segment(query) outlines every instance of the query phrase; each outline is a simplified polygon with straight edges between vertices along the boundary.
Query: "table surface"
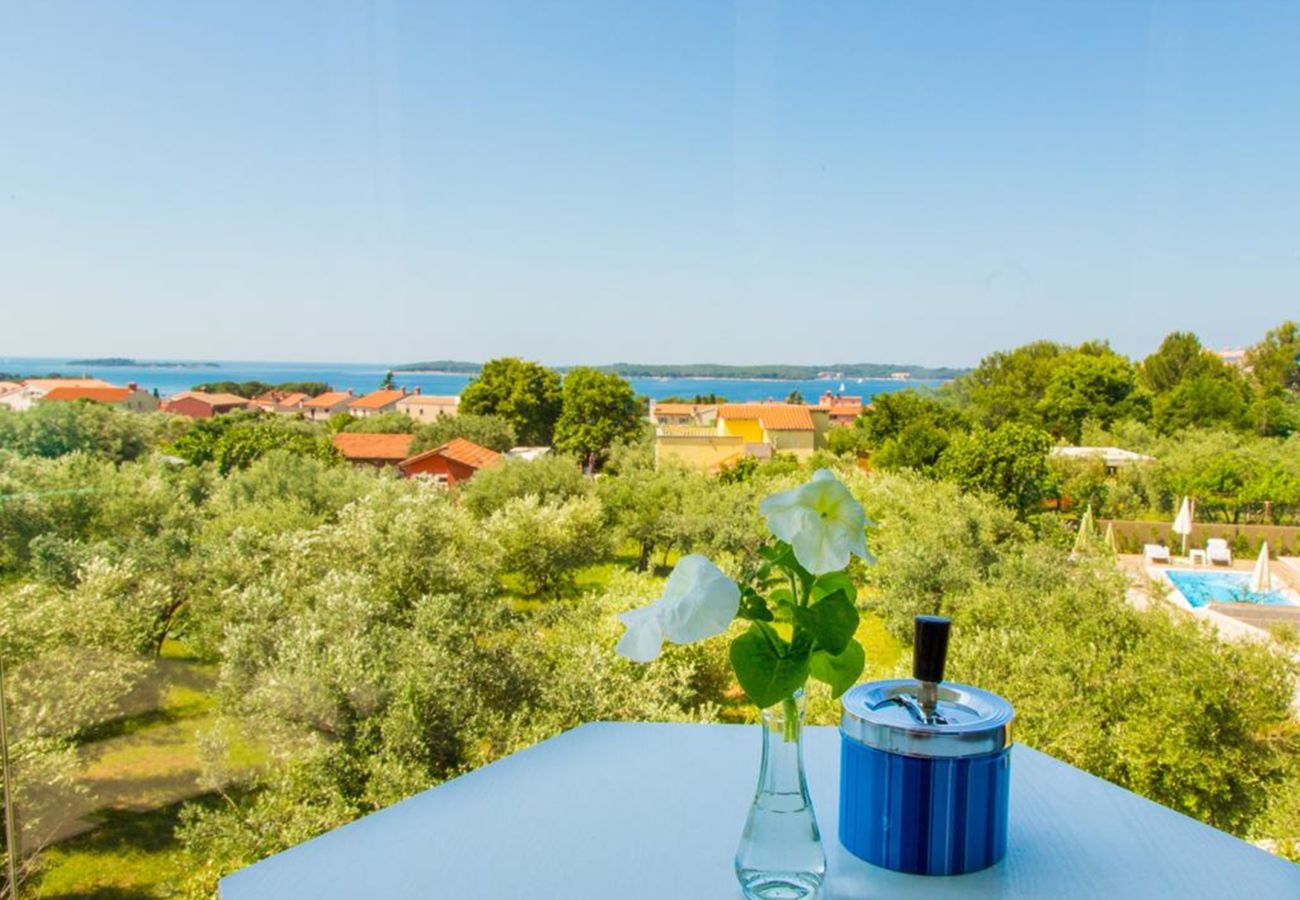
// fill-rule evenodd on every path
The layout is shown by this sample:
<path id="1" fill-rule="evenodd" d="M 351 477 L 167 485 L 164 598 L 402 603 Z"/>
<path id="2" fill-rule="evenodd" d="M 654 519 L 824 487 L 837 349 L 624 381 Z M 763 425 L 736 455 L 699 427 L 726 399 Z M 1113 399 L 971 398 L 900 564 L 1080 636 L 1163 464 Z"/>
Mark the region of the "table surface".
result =
<path id="1" fill-rule="evenodd" d="M 740 900 L 732 860 L 756 782 L 762 736 L 755 726 L 596 723 L 582 726 L 232 874 L 221 882 L 222 900 L 469 897 L 476 898 L 722 898 Z M 1300 898 L 1300 867 L 1024 746 L 1013 748 L 1009 852 L 1004 862 L 977 874 L 940 878 L 903 875 L 870 866 L 844 852 L 837 839 L 838 731 L 820 726 L 806 730 L 808 778 L 828 858 L 828 876 L 819 898 L 1110 898 Z"/>

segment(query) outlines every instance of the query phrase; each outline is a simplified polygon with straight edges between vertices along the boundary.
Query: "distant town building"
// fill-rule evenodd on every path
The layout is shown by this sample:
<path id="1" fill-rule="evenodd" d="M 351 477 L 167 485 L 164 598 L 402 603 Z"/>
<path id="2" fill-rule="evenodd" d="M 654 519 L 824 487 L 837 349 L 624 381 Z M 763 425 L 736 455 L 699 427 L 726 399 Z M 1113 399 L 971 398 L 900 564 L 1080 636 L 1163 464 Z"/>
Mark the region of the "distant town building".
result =
<path id="1" fill-rule="evenodd" d="M 346 459 L 355 464 L 378 466 L 397 465 L 410 456 L 410 449 L 415 438 L 414 434 L 364 433 L 340 432 L 333 437 L 333 445 Z"/>
<path id="2" fill-rule="evenodd" d="M 408 477 L 424 477 L 440 483 L 453 484 L 469 479 L 481 469 L 501 464 L 501 454 L 462 438 L 455 438 L 447 443 L 404 460 L 399 465 L 402 474 Z"/>
<path id="3" fill-rule="evenodd" d="M 365 418 L 387 412 L 396 411 L 397 403 L 407 396 L 406 389 L 385 390 L 381 389 L 354 399 L 347 406 L 347 412 L 358 418 Z"/>
<path id="4" fill-rule="evenodd" d="M 41 399 L 42 403 L 66 401 L 88 400 L 134 412 L 146 413 L 158 410 L 161 402 L 151 393 L 140 389 L 136 383 L 132 382 L 124 387 L 116 386 L 96 387 L 58 386 L 47 392 Z"/>
<path id="5" fill-rule="evenodd" d="M 1224 362 L 1230 365 L 1243 369 L 1247 368 L 1247 348 L 1231 348 L 1225 347 L 1221 349 L 1212 351 Z"/>
<path id="6" fill-rule="evenodd" d="M 418 387 L 414 391 L 396 402 L 396 410 L 409 416 L 417 421 L 425 422 L 434 420 L 441 416 L 457 415 L 460 397 L 449 395 L 423 395 Z"/>
<path id="7" fill-rule="evenodd" d="M 94 378 L 59 378 L 55 379 L 24 379 L 16 389 L 0 393 L 0 404 L 16 411 L 23 411 L 29 409 L 46 396 L 48 392 L 59 387 L 96 388 L 108 388 L 114 386 L 107 382 Z"/>
<path id="8" fill-rule="evenodd" d="M 169 413 L 196 418 L 207 418 L 237 410 L 253 408 L 252 400 L 227 393 L 211 393 L 199 390 L 180 392 L 169 397 L 162 405 L 162 410 Z"/>
<path id="9" fill-rule="evenodd" d="M 302 412 L 304 404 L 311 399 L 310 395 L 302 392 L 287 392 L 275 390 L 270 390 L 253 399 L 253 404 L 258 408 L 268 412 L 284 414 L 293 414 Z"/>
<path id="10" fill-rule="evenodd" d="M 349 404 L 355 399 L 352 390 L 343 391 L 335 391 L 323 393 L 305 402 L 302 407 L 303 413 L 310 419 L 314 421 L 324 421 L 339 413 L 347 412 Z"/>
<path id="11" fill-rule="evenodd" d="M 911 373 L 907 372 L 891 372 L 889 376 L 889 380 L 900 381 L 909 381 L 912 377 Z"/>
<path id="12" fill-rule="evenodd" d="M 864 405 L 862 396 L 838 394 L 828 391 L 819 398 L 818 408 L 826 410 L 830 425 L 848 426 L 853 424 L 864 411 Z"/>

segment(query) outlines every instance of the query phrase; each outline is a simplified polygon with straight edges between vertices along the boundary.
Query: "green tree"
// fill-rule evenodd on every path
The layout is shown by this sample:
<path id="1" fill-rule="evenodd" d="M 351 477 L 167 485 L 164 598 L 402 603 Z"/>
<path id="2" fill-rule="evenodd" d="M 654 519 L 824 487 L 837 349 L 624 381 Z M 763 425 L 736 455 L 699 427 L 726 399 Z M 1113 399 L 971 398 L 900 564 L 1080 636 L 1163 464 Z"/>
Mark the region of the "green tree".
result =
<path id="1" fill-rule="evenodd" d="M 530 461 L 507 459 L 502 465 L 480 471 L 461 490 L 462 501 L 477 517 L 484 518 L 506 505 L 510 500 L 527 496 L 535 496 L 543 502 L 561 502 L 590 493 L 591 480 L 583 476 L 579 464 L 572 457 L 552 453 Z"/>
<path id="2" fill-rule="evenodd" d="M 1248 351 L 1246 361 L 1256 382 L 1264 389 L 1279 387 L 1292 392 L 1300 391 L 1300 322 L 1287 321 L 1268 332 L 1265 338 Z"/>
<path id="3" fill-rule="evenodd" d="M 546 446 L 551 444 L 555 425 L 561 411 L 561 383 L 559 374 L 536 363 L 514 358 L 499 358 L 486 363 L 477 377 L 470 381 L 461 395 L 460 413 L 501 416 L 512 425 L 517 440 L 524 445 Z"/>
<path id="4" fill-rule="evenodd" d="M 193 464 L 214 463 L 221 474 L 246 467 L 267 453 L 277 450 L 311 457 L 330 462 L 342 461 L 337 452 L 318 427 L 310 423 L 257 412 L 238 412 L 207 419 L 197 420 L 188 432 L 170 445 L 169 451 Z"/>
<path id="5" fill-rule="evenodd" d="M 805 402 L 803 395 L 798 389 L 793 389 L 787 396 L 785 400 L 786 404 L 794 404 L 803 405 Z"/>
<path id="6" fill-rule="evenodd" d="M 1036 425 L 1040 423 L 1037 405 L 1044 396 L 1060 359 L 1070 348 L 1048 341 L 1038 341 L 1007 351 L 998 352 L 984 358 L 976 369 L 950 383 L 948 393 L 959 399 L 986 428 L 994 428 L 1004 422 L 1012 421 Z"/>
<path id="7" fill-rule="evenodd" d="M 496 415 L 481 415 L 462 412 L 455 415 L 441 415 L 430 422 L 419 425 L 415 431 L 416 437 L 410 450 L 413 454 L 437 447 L 457 437 L 465 439 L 498 452 L 509 450 L 518 443 L 513 425 L 505 417 Z"/>
<path id="8" fill-rule="evenodd" d="M 1202 373 L 1179 383 L 1167 392 L 1158 395 L 1153 399 L 1152 422 L 1159 433 L 1169 435 L 1181 433 L 1190 428 L 1205 427 L 1219 427 L 1238 428 L 1248 421 L 1249 403 L 1249 388 L 1239 375 L 1224 368 L 1218 374 Z"/>
<path id="9" fill-rule="evenodd" d="M 609 545 L 603 509 L 599 500 L 592 496 L 578 497 L 562 502 L 544 502 L 534 495 L 509 500 L 490 517 L 487 523 L 488 536 L 500 547 L 502 569 L 519 574 L 530 593 L 557 596 L 573 582 L 577 569 L 598 562 L 608 553 Z"/>
<path id="10" fill-rule="evenodd" d="M 1216 827 L 1243 834 L 1261 814 L 1294 765 L 1292 757 L 1299 733 L 1289 708 L 1295 685 L 1294 662 L 1261 644 L 1220 642 L 1208 627 L 1158 606 L 1142 612 L 1126 603 L 1127 579 L 1106 561 L 1066 563 L 1064 555 L 1033 545 L 1004 559 L 992 578 L 953 605 L 953 630 L 962 635 L 949 656 L 953 680 L 994 686 L 1015 705 L 1019 741 Z"/>
<path id="11" fill-rule="evenodd" d="M 1007 422 L 992 431 L 977 429 L 969 434 L 957 434 L 941 455 L 936 470 L 942 478 L 955 482 L 964 490 L 986 493 L 1015 509 L 1022 518 L 1037 511 L 1049 490 L 1051 477 L 1047 459 L 1052 443 L 1051 438 L 1041 430 L 1014 422 Z"/>
<path id="12" fill-rule="evenodd" d="M 1143 360 L 1139 372 L 1143 384 L 1155 395 L 1169 392 L 1184 382 L 1205 375 L 1214 375 L 1225 365 L 1218 357 L 1204 347 L 1196 335 L 1189 332 L 1172 332 L 1164 338 L 1159 348 Z"/>
<path id="13" fill-rule="evenodd" d="M 965 430 L 969 427 L 963 415 L 954 408 L 951 403 L 934 396 L 913 390 L 905 390 L 877 395 L 873 398 L 870 407 L 864 411 L 857 424 L 862 433 L 867 446 L 875 448 L 898 436 L 910 426 L 918 422 L 930 424 L 940 431 Z"/>
<path id="14" fill-rule="evenodd" d="M 640 406 L 629 383 L 618 375 L 580 366 L 568 372 L 563 381 L 562 394 L 562 410 L 554 430 L 554 441 L 557 449 L 583 459 L 589 472 L 605 460 L 614 445 L 632 440 L 642 431 L 643 421 Z"/>
<path id="15" fill-rule="evenodd" d="M 121 462 L 138 458 L 155 447 L 159 421 L 167 416 L 143 416 L 87 400 L 66 402 L 39 403 L 29 410 L 16 412 L 0 406 L 0 446 L 21 454 L 52 458 L 75 452 L 82 452 Z"/>
<path id="16" fill-rule="evenodd" d="M 388 370 L 385 375 L 379 386 L 379 390 L 391 390 L 395 389 L 395 385 L 394 374 L 392 370 Z"/>
<path id="17" fill-rule="evenodd" d="M 1051 374 L 1038 407 L 1040 420 L 1049 432 L 1072 443 L 1079 442 L 1084 421 L 1092 418 L 1105 426 L 1118 419 L 1128 418 L 1146 419 L 1148 411 L 1147 398 L 1138 390 L 1134 368 L 1130 362 L 1103 345 L 1086 345 L 1062 356 Z"/>

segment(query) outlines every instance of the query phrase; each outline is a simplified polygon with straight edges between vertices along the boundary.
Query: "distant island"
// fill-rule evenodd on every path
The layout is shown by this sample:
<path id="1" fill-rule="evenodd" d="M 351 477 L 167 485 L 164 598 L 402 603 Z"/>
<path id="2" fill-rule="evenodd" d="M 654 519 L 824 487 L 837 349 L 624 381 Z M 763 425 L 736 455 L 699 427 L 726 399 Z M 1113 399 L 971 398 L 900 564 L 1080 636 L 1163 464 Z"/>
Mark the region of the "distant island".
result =
<path id="1" fill-rule="evenodd" d="M 219 363 L 209 362 L 160 361 L 140 361 L 129 358 L 109 357 L 71 360 L 66 365 L 74 365 L 104 367 L 170 368 L 220 368 Z"/>
<path id="2" fill-rule="evenodd" d="M 686 364 L 636 364 L 619 362 L 595 367 L 625 377 L 648 378 L 690 378 L 768 380 L 833 380 L 850 378 L 948 380 L 964 375 L 969 369 L 961 368 L 865 363 L 843 363 L 820 366 L 774 364 L 760 365 Z M 481 370 L 481 364 L 462 361 L 441 360 L 415 363 L 394 367 L 393 372 L 453 374 L 475 374 Z M 574 367 L 555 367 L 562 371 Z"/>

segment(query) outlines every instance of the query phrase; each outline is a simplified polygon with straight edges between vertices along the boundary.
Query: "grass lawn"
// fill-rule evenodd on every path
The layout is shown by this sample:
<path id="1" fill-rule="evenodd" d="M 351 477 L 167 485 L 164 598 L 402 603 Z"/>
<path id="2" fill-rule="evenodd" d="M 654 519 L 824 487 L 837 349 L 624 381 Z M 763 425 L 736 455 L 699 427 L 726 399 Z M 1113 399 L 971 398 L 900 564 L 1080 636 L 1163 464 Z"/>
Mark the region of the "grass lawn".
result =
<path id="1" fill-rule="evenodd" d="M 84 765 L 78 777 L 91 793 L 72 814 L 75 818 L 70 831 L 79 832 L 59 842 L 44 853 L 44 869 L 30 896 L 84 900 L 167 897 L 184 874 L 186 862 L 173 834 L 184 801 L 207 797 L 200 782 L 199 737 L 217 724 L 217 703 L 212 691 L 214 668 L 188 657 L 182 645 L 169 642 L 154 674 L 128 704 L 129 714 L 87 731 L 83 747 Z M 233 768 L 250 770 L 265 761 L 264 749 L 248 741 L 233 741 L 230 763 Z"/>

